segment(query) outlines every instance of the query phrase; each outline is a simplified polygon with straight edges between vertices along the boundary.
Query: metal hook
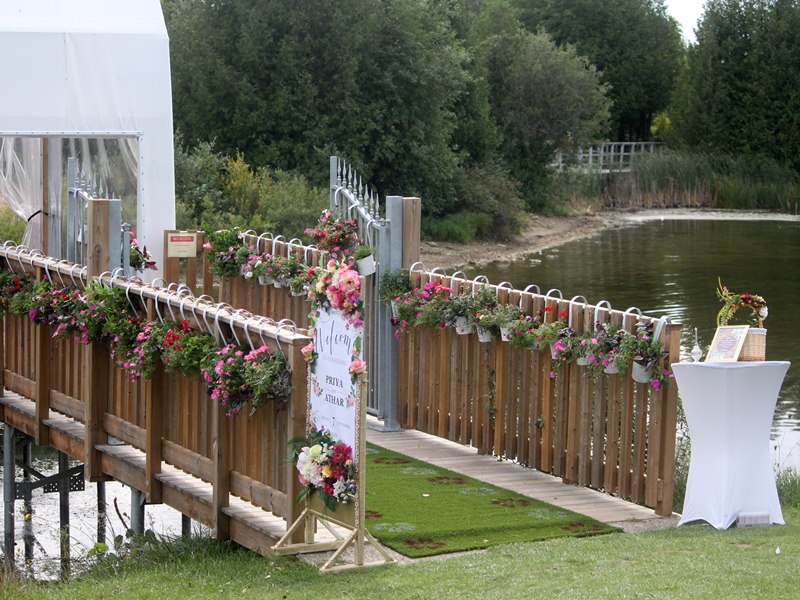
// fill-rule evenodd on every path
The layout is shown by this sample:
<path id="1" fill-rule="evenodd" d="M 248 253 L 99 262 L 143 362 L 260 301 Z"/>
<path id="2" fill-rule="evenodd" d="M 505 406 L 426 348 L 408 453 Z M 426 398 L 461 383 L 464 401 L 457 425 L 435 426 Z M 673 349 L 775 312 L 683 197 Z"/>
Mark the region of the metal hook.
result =
<path id="1" fill-rule="evenodd" d="M 602 305 L 607 305 L 609 312 L 611 309 L 611 305 L 609 301 L 605 300 L 600 300 L 595 307 L 594 319 L 594 323 L 593 327 L 598 323 L 599 315 L 599 311 Z"/>
<path id="2" fill-rule="evenodd" d="M 290 257 L 293 251 L 293 246 L 302 247 L 302 240 L 296 237 L 288 241 L 287 247 L 287 257 Z"/>
<path id="3" fill-rule="evenodd" d="M 559 299 L 563 299 L 563 295 L 559 289 L 553 288 L 548 291 L 545 295 L 545 299 L 546 299 L 550 298 L 550 294 L 553 292 L 557 292 L 558 293 L 558 297 Z"/>
<path id="4" fill-rule="evenodd" d="M 79 287 L 77 282 L 75 281 L 75 277 L 74 270 L 75 272 L 75 267 L 81 268 L 81 265 L 74 263 L 70 269 L 69 272 L 70 278 L 74 287 Z"/>
<path id="5" fill-rule="evenodd" d="M 110 271 L 105 271 L 98 276 L 98 280 L 100 284 L 109 288 L 111 288 L 112 287 L 110 278 L 107 284 L 103 278 L 107 275 L 111 278 L 112 276 Z"/>
<path id="6" fill-rule="evenodd" d="M 15 248 L 16 252 L 16 256 L 21 272 L 25 273 L 25 267 L 22 261 L 21 255 L 23 250 L 29 252 L 27 248 L 27 247 L 20 245 Z"/>
<path id="7" fill-rule="evenodd" d="M 160 288 L 155 292 L 154 303 L 158 319 L 161 324 L 165 323 L 164 322 L 162 315 L 160 311 L 159 302 L 159 297 L 161 293 L 169 293 L 169 291 L 162 288 Z"/>
<path id="8" fill-rule="evenodd" d="M 292 333 L 296 335 L 297 328 L 295 323 L 289 319 L 283 319 L 278 322 L 277 327 L 276 336 L 276 340 L 280 354 L 285 358 L 286 355 L 281 344 L 280 334 L 282 329 L 285 327 L 292 327 Z"/>
<path id="9" fill-rule="evenodd" d="M 428 273 L 428 282 L 430 283 L 432 280 L 434 274 L 441 274 L 442 278 L 442 281 L 446 276 L 446 272 L 444 268 L 440 267 L 435 267 L 429 272 Z"/>
<path id="10" fill-rule="evenodd" d="M 499 292 L 500 288 L 505 287 L 506 287 L 511 290 L 515 289 L 514 288 L 513 286 L 510 282 L 506 281 L 504 281 L 498 284 L 497 285 L 495 291 L 496 294 L 496 298 L 499 298 Z"/>
<path id="11" fill-rule="evenodd" d="M 584 308 L 588 302 L 584 296 L 580 295 L 575 295 L 570 301 L 567 326 L 572 328 L 572 323 L 573 309 L 575 302 L 579 298 L 583 300 Z"/>
<path id="12" fill-rule="evenodd" d="M 244 324 L 244 332 L 251 350 L 255 350 L 256 349 L 252 341 L 250 334 L 249 328 L 252 321 L 251 319 L 247 319 Z"/>
<path id="13" fill-rule="evenodd" d="M 458 294 L 454 284 L 454 280 L 457 275 L 461 275 L 466 283 L 467 277 L 464 271 L 455 271 L 450 277 L 449 286 L 453 291 L 450 295 L 457 296 Z"/>
<path id="14" fill-rule="evenodd" d="M 126 298 L 133 312 L 135 317 L 138 317 L 138 311 L 133 303 L 130 298 L 130 289 L 133 283 L 130 279 L 127 283 L 125 292 Z"/>
<path id="15" fill-rule="evenodd" d="M 541 295 L 540 287 L 535 284 L 530 284 L 525 287 L 520 297 L 518 306 L 521 310 L 523 307 L 524 294 L 529 293 L 530 288 L 536 288 L 536 295 Z"/>
<path id="16" fill-rule="evenodd" d="M 659 340 L 662 330 L 665 324 L 671 322 L 671 318 L 667 315 L 663 315 L 658 320 L 654 334 L 654 339 Z"/>
<path id="17" fill-rule="evenodd" d="M 155 289 L 159 288 L 164 287 L 167 283 L 165 279 L 158 277 L 160 278 L 155 278 L 150 284 L 151 287 Z M 161 282 L 161 284 L 157 285 L 158 282 Z"/>
<path id="18" fill-rule="evenodd" d="M 126 280 L 129 276 L 128 272 L 123 268 L 121 267 L 117 267 L 111 272 L 112 279 L 123 278 L 123 276 Z"/>
<path id="19" fill-rule="evenodd" d="M 223 334 L 219 324 L 219 320 L 220 312 L 223 308 L 231 312 L 232 307 L 226 303 L 218 303 L 215 308 L 215 317 L 214 322 L 216 331 L 220 339 L 222 339 L 223 343 L 227 344 L 227 339 Z M 235 332 L 231 326 L 232 330 L 235 338 Z"/>
<path id="20" fill-rule="evenodd" d="M 422 261 L 418 261 L 414 263 L 413 263 L 409 269 L 409 272 L 413 272 L 415 269 L 416 265 L 421 265 L 422 269 L 420 270 L 424 272 L 426 269 L 424 264 Z"/>
<path id="21" fill-rule="evenodd" d="M 52 277 L 49 269 L 51 260 L 48 260 L 44 262 L 44 268 L 47 279 L 49 281 L 52 283 Z"/>
<path id="22" fill-rule="evenodd" d="M 282 239 L 285 243 L 285 239 L 283 235 L 279 235 L 272 238 L 272 255 L 275 256 L 276 252 L 276 243 Z"/>
<path id="23" fill-rule="evenodd" d="M 483 275 L 479 275 L 473 279 L 471 286 L 471 294 L 474 295 L 476 290 L 476 286 L 479 282 L 485 285 L 489 285 L 489 280 L 487 276 Z"/>
<path id="24" fill-rule="evenodd" d="M 262 246 L 261 244 L 262 240 L 266 242 L 267 241 L 271 241 L 274 237 L 272 233 L 268 232 L 264 232 L 258 236 L 256 243 L 256 247 L 259 253 L 266 252 L 266 250 L 262 250 Z"/>

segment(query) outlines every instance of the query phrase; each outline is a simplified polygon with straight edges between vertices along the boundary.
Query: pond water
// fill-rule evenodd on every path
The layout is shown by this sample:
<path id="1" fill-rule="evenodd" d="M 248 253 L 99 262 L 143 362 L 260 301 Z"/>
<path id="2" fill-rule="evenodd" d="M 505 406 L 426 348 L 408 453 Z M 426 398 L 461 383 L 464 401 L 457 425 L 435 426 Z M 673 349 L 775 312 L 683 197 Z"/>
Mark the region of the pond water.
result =
<path id="1" fill-rule="evenodd" d="M 800 258 L 800 220 L 668 220 L 645 222 L 608 230 L 537 253 L 513 263 L 493 263 L 479 269 L 466 270 L 469 277 L 486 274 L 492 283 L 508 281 L 521 290 L 533 282 L 544 292 L 557 287 L 567 299 L 583 294 L 592 305 L 605 298 L 616 310 L 636 306 L 649 316 L 668 315 L 684 325 L 681 349 L 683 360 L 687 360 L 694 342 L 694 327 L 698 329 L 700 346 L 705 349 L 711 343 L 716 327 L 716 315 L 721 305 L 716 297 L 717 277 L 733 291 L 747 291 L 764 296 L 769 307 L 767 346 L 767 360 L 789 360 L 792 364 L 783 385 L 773 423 L 773 451 L 776 464 L 800 469 L 800 273 L 797 263 Z M 746 323 L 745 315 L 738 312 L 733 324 Z"/>

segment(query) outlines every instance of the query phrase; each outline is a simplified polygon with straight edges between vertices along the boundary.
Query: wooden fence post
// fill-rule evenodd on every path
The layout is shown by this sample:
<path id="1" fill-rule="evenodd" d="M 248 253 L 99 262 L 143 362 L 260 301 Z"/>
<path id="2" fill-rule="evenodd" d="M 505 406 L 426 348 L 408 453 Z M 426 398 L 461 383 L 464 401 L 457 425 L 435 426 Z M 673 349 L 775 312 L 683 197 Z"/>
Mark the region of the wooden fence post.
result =
<path id="1" fill-rule="evenodd" d="M 103 477 L 100 462 L 100 454 L 96 449 L 96 445 L 107 443 L 107 435 L 103 427 L 103 420 L 107 407 L 111 364 L 108 350 L 99 343 L 91 343 L 85 347 L 84 391 L 85 395 L 85 477 L 93 482 Z M 111 262 L 110 245 L 110 236 L 116 232 L 111 232 L 110 217 L 113 202 L 119 204 L 119 200 L 93 199 L 89 201 L 87 220 L 88 239 L 87 248 L 87 281 L 107 271 Z"/>
<path id="2" fill-rule="evenodd" d="M 673 380 L 667 387 L 662 406 L 662 426 L 664 430 L 662 437 L 662 446 L 658 471 L 659 479 L 655 509 L 656 514 L 663 516 L 672 515 L 674 483 L 678 392 L 677 385 Z M 667 324 L 664 336 L 665 341 L 664 348 L 669 354 L 669 364 L 680 361 L 680 339 L 682 327 L 680 324 Z"/>
<path id="3" fill-rule="evenodd" d="M 36 348 L 35 363 L 36 380 L 35 385 L 36 416 L 35 423 L 35 440 L 37 445 L 44 446 L 49 445 L 49 427 L 43 423 L 49 418 L 50 404 L 50 384 L 51 362 L 53 357 L 52 348 L 52 328 L 48 325 L 42 324 L 35 327 L 35 336 L 34 347 Z M 44 276 L 43 269 L 37 268 L 36 278 L 39 282 Z"/>
<path id="4" fill-rule="evenodd" d="M 301 348 L 306 345 L 306 338 L 294 340 L 288 350 L 287 360 L 291 371 L 291 385 L 292 391 L 288 407 L 287 430 L 287 440 L 306 436 L 306 415 L 308 407 L 308 392 L 307 385 L 308 377 L 307 364 L 302 353 Z M 297 476 L 296 467 L 293 461 L 286 461 L 286 512 L 284 516 L 288 526 L 295 522 L 300 515 L 302 507 L 297 498 L 302 488 Z M 299 527 L 291 539 L 292 543 L 301 543 L 305 541 L 307 533 Z M 361 435 L 366 435 L 365 430 Z"/>

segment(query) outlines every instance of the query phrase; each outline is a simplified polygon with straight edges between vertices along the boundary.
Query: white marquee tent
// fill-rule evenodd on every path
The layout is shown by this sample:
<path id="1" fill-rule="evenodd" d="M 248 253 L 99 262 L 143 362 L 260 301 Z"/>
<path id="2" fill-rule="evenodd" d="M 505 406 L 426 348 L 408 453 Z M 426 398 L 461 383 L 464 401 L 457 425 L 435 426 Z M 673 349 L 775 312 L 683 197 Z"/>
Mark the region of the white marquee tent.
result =
<path id="1" fill-rule="evenodd" d="M 42 164 L 48 164 L 50 210 L 58 206 L 62 185 L 61 160 L 42 162 L 43 145 L 60 155 L 63 140 L 117 139 L 126 165 L 137 182 L 136 201 L 136 230 L 140 244 L 145 244 L 160 266 L 163 258 L 163 231 L 175 227 L 172 110 L 168 38 L 159 0 L 0 0 L 0 54 L 4 59 L 0 105 L 0 191 L 17 214 L 27 219 L 42 207 Z M 30 247 L 38 247 L 39 233 L 45 222 L 36 216 L 25 239 Z M 59 225 L 51 218 L 50 231 Z"/>

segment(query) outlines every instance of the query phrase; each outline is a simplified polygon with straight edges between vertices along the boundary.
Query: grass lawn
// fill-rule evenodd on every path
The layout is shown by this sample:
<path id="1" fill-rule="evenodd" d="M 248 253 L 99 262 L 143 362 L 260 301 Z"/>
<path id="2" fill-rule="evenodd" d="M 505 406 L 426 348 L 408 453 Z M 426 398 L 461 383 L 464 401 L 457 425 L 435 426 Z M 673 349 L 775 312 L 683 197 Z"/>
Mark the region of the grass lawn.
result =
<path id="1" fill-rule="evenodd" d="M 565 538 L 492 547 L 488 550 L 334 575 L 320 575 L 314 567 L 294 558 L 266 559 L 249 552 L 199 540 L 158 545 L 112 568 L 100 569 L 82 579 L 58 586 L 6 582 L 0 593 L 4 599 L 19 598 L 65 599 L 86 598 L 187 599 L 202 598 L 273 598 L 305 600 L 312 598 L 458 598 L 645 598 L 796 598 L 800 589 L 800 510 L 785 509 L 786 526 L 717 531 L 707 526 L 693 526 L 633 534 L 618 533 L 588 538 Z"/>

